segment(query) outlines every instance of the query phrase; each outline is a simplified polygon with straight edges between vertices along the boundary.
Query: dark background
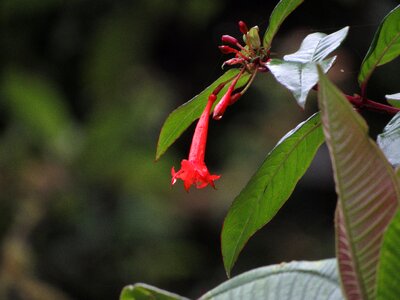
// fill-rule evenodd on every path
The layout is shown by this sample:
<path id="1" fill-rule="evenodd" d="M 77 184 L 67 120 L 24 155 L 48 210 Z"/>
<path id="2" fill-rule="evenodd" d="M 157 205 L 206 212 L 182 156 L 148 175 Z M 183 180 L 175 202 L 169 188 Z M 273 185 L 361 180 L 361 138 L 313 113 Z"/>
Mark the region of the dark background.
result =
<path id="1" fill-rule="evenodd" d="M 299 109 L 291 95 L 268 75 L 259 76 L 249 91 L 227 112 L 222 121 L 211 123 L 206 160 L 211 171 L 223 177 L 216 182 L 218 189 L 191 190 L 187 195 L 180 183 L 170 189 L 170 168 L 187 155 L 193 127 L 188 130 L 158 163 L 153 162 L 160 127 L 170 111 L 191 98 L 222 74 L 221 65 L 225 57 L 217 49 L 222 33 L 240 37 L 236 22 L 243 19 L 250 26 L 258 25 L 263 34 L 276 1 L 150 0 L 121 1 L 101 0 L 1 0 L 0 5 L 1 47 L 0 92 L 0 299 L 83 299 L 88 300 L 117 299 L 123 285 L 144 282 L 190 297 L 197 297 L 226 279 L 219 248 L 219 236 L 223 220 L 231 202 L 243 187 L 271 149 L 283 135 L 316 110 L 315 93 L 311 92 L 306 110 Z M 288 202 L 272 222 L 252 238 L 237 262 L 234 274 L 265 265 L 293 260 L 316 260 L 334 256 L 333 213 L 336 200 L 327 150 L 322 147 L 311 167 Z M 338 52 L 337 63 L 330 73 L 330 78 L 348 94 L 358 93 L 357 78 L 358 69 L 380 21 L 399 2 L 391 0 L 307 0 L 284 23 L 272 46 L 273 56 L 278 57 L 296 51 L 306 34 L 318 31 L 330 33 L 350 24 L 350 34 Z M 378 69 L 371 80 L 367 96 L 378 101 L 386 95 L 398 92 L 398 61 Z M 366 113 L 374 136 L 388 120 L 388 116 Z"/>

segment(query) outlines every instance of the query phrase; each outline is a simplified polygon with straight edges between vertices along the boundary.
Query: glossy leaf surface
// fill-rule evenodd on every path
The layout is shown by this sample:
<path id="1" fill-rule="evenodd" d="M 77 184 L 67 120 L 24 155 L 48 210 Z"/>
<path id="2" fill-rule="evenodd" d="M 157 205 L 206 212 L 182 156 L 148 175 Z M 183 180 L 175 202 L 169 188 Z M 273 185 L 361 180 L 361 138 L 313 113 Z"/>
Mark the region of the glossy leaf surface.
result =
<path id="1" fill-rule="evenodd" d="M 271 72 L 280 83 L 290 90 L 300 106 L 304 108 L 307 96 L 309 92 L 318 82 L 318 74 L 315 62 L 319 62 L 326 73 L 329 70 L 335 61 L 335 58 L 324 60 L 331 53 L 338 48 L 347 35 L 349 27 L 345 27 L 340 30 L 328 35 L 321 33 L 314 33 L 307 36 L 303 41 L 298 51 L 292 54 L 285 55 L 283 60 L 273 59 L 267 64 Z"/>
<path id="2" fill-rule="evenodd" d="M 264 35 L 263 40 L 263 44 L 264 48 L 269 49 L 271 46 L 272 41 L 279 28 L 285 19 L 289 16 L 291 12 L 295 10 L 304 0 L 281 0 L 276 6 L 271 14 L 268 27 Z"/>
<path id="3" fill-rule="evenodd" d="M 378 272 L 377 285 L 377 300 L 398 300 L 400 293 L 400 272 L 399 274 L 400 266 L 400 212 L 399 210 L 391 222 L 384 236 L 383 244 L 381 250 L 380 260 Z"/>
<path id="4" fill-rule="evenodd" d="M 390 163 L 394 166 L 400 166 L 400 113 L 397 113 L 392 119 L 385 127 L 383 131 L 377 138 L 377 142 L 379 146 L 385 154 Z"/>
<path id="5" fill-rule="evenodd" d="M 304 39 L 298 51 L 292 54 L 287 55 L 283 56 L 285 61 L 294 61 L 303 63 L 321 61 L 325 59 L 329 55 L 338 48 L 343 41 L 346 37 L 349 31 L 349 27 L 345 27 L 329 35 L 319 32 L 310 34 Z"/>
<path id="6" fill-rule="evenodd" d="M 122 291 L 120 296 L 120 300 L 190 300 L 188 299 L 169 292 L 160 289 L 146 284 L 136 284 L 134 285 L 130 285 L 125 287 Z"/>
<path id="7" fill-rule="evenodd" d="M 399 108 L 400 108 L 400 93 L 396 93 L 396 94 L 387 95 L 385 96 L 387 101 L 393 106 Z"/>
<path id="8" fill-rule="evenodd" d="M 240 300 L 244 299 L 289 300 L 300 300 L 319 299 L 340 300 L 344 299 L 341 292 L 337 271 L 337 264 L 336 259 L 328 259 L 316 262 L 294 262 L 286 263 L 255 269 L 237 276 L 215 288 L 200 298 L 199 300 Z"/>
<path id="9" fill-rule="evenodd" d="M 337 193 L 339 197 L 339 202 L 336 213 L 337 254 L 343 287 L 348 299 L 375 299 L 376 275 L 380 249 L 382 242 L 383 234 L 395 212 L 397 207 L 399 192 L 396 175 L 382 152 L 368 136 L 368 129 L 365 121 L 353 108 L 343 95 L 327 78 L 320 69 L 319 72 L 320 77 L 319 86 L 319 102 L 323 127 L 325 136 L 332 162 Z"/>
<path id="10" fill-rule="evenodd" d="M 233 203 L 225 219 L 221 237 L 222 251 L 226 271 L 228 276 L 240 252 L 250 237 L 272 219 L 289 197 L 294 189 L 298 181 L 303 175 L 309 166 L 317 150 L 324 140 L 320 122 L 319 115 L 315 114 L 307 120 L 300 124 L 281 139 L 281 140 L 267 156 L 265 160 L 257 172 L 255 173 L 246 186 L 236 198 Z"/>
<path id="11" fill-rule="evenodd" d="M 374 37 L 370 47 L 362 63 L 358 79 L 360 86 L 367 82 L 376 67 L 387 63 L 396 58 L 400 53 L 400 4 L 386 16 L 380 25 Z"/>
<path id="12" fill-rule="evenodd" d="M 157 145 L 156 158 L 158 160 L 161 156 L 192 123 L 199 118 L 206 105 L 209 96 L 219 84 L 232 78 L 239 73 L 239 69 L 230 69 L 213 83 L 199 94 L 173 111 L 167 118 L 162 127 Z M 239 80 L 236 86 L 237 88 L 242 87 L 249 77 L 249 73 L 244 73 Z M 216 104 L 228 88 L 229 84 L 227 84 L 221 91 L 215 104 Z"/>
<path id="13" fill-rule="evenodd" d="M 268 63 L 268 67 L 278 82 L 290 90 L 299 105 L 304 109 L 308 92 L 318 83 L 317 63 L 313 62 L 304 63 L 298 62 L 286 61 L 278 59 L 273 59 Z M 321 62 L 320 63 L 325 73 L 329 71 L 334 62 L 336 57 L 334 57 Z"/>

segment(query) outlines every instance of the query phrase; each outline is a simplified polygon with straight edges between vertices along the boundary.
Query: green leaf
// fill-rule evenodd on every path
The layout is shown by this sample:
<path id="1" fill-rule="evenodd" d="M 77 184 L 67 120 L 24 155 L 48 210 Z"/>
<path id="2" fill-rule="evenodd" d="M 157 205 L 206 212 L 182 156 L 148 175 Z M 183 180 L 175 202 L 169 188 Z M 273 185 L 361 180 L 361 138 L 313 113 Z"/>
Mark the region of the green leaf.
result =
<path id="1" fill-rule="evenodd" d="M 396 93 L 396 94 L 387 95 L 385 96 L 389 104 L 390 104 L 395 107 L 400 108 L 400 93 Z"/>
<path id="2" fill-rule="evenodd" d="M 384 153 L 391 164 L 396 167 L 400 166 L 400 113 L 397 113 L 392 119 L 385 127 L 383 131 L 377 138 L 377 142 L 379 146 Z"/>
<path id="3" fill-rule="evenodd" d="M 125 287 L 122 291 L 120 296 L 120 300 L 190 300 L 181 296 L 162 290 L 157 288 L 146 284 L 140 284 L 130 285 Z"/>
<path id="4" fill-rule="evenodd" d="M 322 299 L 339 300 L 344 299 L 342 295 L 337 273 L 337 263 L 335 258 L 314 262 L 297 262 L 283 263 L 256 269 L 249 271 L 227 281 L 202 296 L 199 300 L 240 300 L 244 299 L 297 300 Z"/>
<path id="5" fill-rule="evenodd" d="M 222 251 L 225 268 L 228 276 L 240 252 L 250 237 L 272 219 L 289 197 L 294 189 L 298 181 L 303 175 L 309 166 L 317 150 L 324 140 L 320 122 L 319 115 L 315 114 L 307 120 L 285 135 L 275 147 L 268 155 L 258 171 L 255 173 L 246 186 L 236 198 L 233 203 L 225 219 L 221 235 Z"/>
<path id="6" fill-rule="evenodd" d="M 358 79 L 360 86 L 363 86 L 369 79 L 372 73 L 376 67 L 387 63 L 396 58 L 400 53 L 400 4 L 388 14 L 383 20 L 374 36 L 372 43 L 362 63 Z"/>
<path id="7" fill-rule="evenodd" d="M 230 69 L 213 83 L 199 94 L 173 111 L 168 117 L 164 123 L 161 130 L 158 142 L 156 154 L 156 160 L 160 158 L 165 152 L 194 121 L 199 118 L 206 105 L 209 96 L 218 85 L 232 78 L 239 73 L 239 69 Z M 243 86 L 249 77 L 249 73 L 244 73 L 239 80 L 236 86 L 239 87 Z M 229 86 L 228 84 L 220 91 L 218 99 L 215 104 L 219 101 Z"/>
<path id="8" fill-rule="evenodd" d="M 305 104 L 308 93 L 315 85 L 318 81 L 318 74 L 315 62 L 320 62 L 325 72 L 330 69 L 334 62 L 335 58 L 324 60 L 327 56 L 340 46 L 340 45 L 347 35 L 349 27 L 345 27 L 329 35 L 322 33 L 314 33 L 307 36 L 303 41 L 299 50 L 292 54 L 284 56 L 284 60 L 273 59 L 267 64 L 271 72 L 279 82 L 291 91 L 300 106 L 304 109 Z"/>
<path id="9" fill-rule="evenodd" d="M 395 212 L 400 194 L 396 176 L 392 168 L 374 141 L 369 138 L 367 125 L 363 118 L 357 113 L 339 90 L 330 82 L 319 68 L 319 91 L 318 95 L 322 122 L 325 136 L 333 166 L 336 189 L 339 199 L 336 215 L 337 254 L 341 278 L 344 291 L 349 299 L 375 299 L 376 273 L 383 234 Z"/>
<path id="10" fill-rule="evenodd" d="M 318 80 L 317 63 L 313 62 L 304 63 L 298 62 L 287 61 L 276 59 L 271 59 L 268 63 L 268 67 L 271 72 L 279 83 L 280 83 L 292 92 L 299 106 L 304 109 L 307 96 L 310 90 L 317 84 Z M 318 63 L 323 67 L 324 72 L 328 72 L 337 57 L 334 57 Z"/>
<path id="11" fill-rule="evenodd" d="M 269 25 L 264 35 L 263 40 L 263 45 L 266 50 L 270 49 L 272 41 L 279 28 L 283 22 L 289 15 L 293 11 L 305 0 L 281 0 L 276 6 L 271 14 L 269 21 Z"/>
<path id="12" fill-rule="evenodd" d="M 400 263 L 400 212 L 399 210 L 391 222 L 384 236 L 383 243 L 381 250 L 377 279 L 377 300 L 398 300 L 400 293 L 399 277 Z"/>

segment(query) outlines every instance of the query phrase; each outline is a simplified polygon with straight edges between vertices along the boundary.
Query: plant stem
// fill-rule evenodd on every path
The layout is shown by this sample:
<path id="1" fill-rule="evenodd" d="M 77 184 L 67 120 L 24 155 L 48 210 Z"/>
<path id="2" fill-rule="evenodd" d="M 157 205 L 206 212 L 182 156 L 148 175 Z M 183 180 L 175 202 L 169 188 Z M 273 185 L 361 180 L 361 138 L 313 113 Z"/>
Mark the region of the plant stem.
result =
<path id="1" fill-rule="evenodd" d="M 392 115 L 396 114 L 400 112 L 400 108 L 398 108 L 388 105 L 380 103 L 362 96 L 356 94 L 353 96 L 348 95 L 344 94 L 344 95 L 350 103 L 352 103 L 354 107 L 361 109 L 365 108 L 366 109 L 381 112 L 387 113 Z M 313 87 L 313 90 L 318 91 L 318 85 L 317 85 Z"/>
<path id="2" fill-rule="evenodd" d="M 380 103 L 358 95 L 353 96 L 345 95 L 346 98 L 357 108 L 365 108 L 371 110 L 388 113 L 389 114 L 395 114 L 399 112 L 400 112 L 400 109 L 395 107 Z"/>

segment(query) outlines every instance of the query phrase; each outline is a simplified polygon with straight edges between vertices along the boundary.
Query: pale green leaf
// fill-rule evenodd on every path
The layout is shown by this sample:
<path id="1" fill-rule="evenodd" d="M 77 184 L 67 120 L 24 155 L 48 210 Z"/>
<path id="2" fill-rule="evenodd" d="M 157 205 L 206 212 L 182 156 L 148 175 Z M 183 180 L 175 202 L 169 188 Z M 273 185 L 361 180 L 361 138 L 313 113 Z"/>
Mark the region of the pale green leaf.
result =
<path id="1" fill-rule="evenodd" d="M 379 146 L 385 154 L 387 158 L 392 165 L 396 167 L 400 166 L 400 113 L 397 113 L 392 119 L 385 127 L 383 131 L 377 138 L 377 142 Z"/>
<path id="2" fill-rule="evenodd" d="M 225 268 L 228 276 L 240 252 L 250 237 L 258 230 L 268 223 L 275 215 L 289 197 L 294 189 L 298 181 L 303 175 L 309 166 L 317 150 L 324 140 L 320 122 L 319 115 L 315 114 L 307 120 L 300 124 L 281 139 L 281 140 L 267 156 L 260 168 L 253 176 L 247 185 L 235 199 L 225 219 L 221 236 L 222 250 Z"/>
<path id="3" fill-rule="evenodd" d="M 384 19 L 380 25 L 376 33 L 369 49 L 362 63 L 358 77 L 358 79 L 360 86 L 364 85 L 368 80 L 376 67 L 388 63 L 400 55 L 400 4 L 390 12 Z"/>
<path id="4" fill-rule="evenodd" d="M 206 105 L 209 96 L 218 85 L 232 78 L 239 73 L 239 69 L 230 69 L 213 83 L 198 95 L 194 97 L 189 101 L 175 109 L 168 117 L 164 123 L 161 130 L 157 146 L 156 159 L 159 159 L 165 152 L 176 140 L 195 120 L 199 118 Z M 239 87 L 243 86 L 249 77 L 249 73 L 244 73 L 239 80 L 236 86 Z M 229 85 L 227 85 L 221 91 L 215 104 L 219 101 L 227 89 Z"/>
<path id="5" fill-rule="evenodd" d="M 319 62 L 326 73 L 329 70 L 335 61 L 335 58 L 324 60 L 331 52 L 337 49 L 347 35 L 349 27 L 345 27 L 329 35 L 322 33 L 314 33 L 307 36 L 303 41 L 299 50 L 292 54 L 284 55 L 284 60 L 272 59 L 267 65 L 271 72 L 280 83 L 290 90 L 300 106 L 304 108 L 307 96 L 309 92 L 318 82 L 318 74 L 315 62 Z"/>
<path id="6" fill-rule="evenodd" d="M 130 285 L 125 287 L 122 291 L 120 296 L 120 300 L 190 300 L 180 296 L 160 289 L 146 284 L 140 284 Z"/>
<path id="7" fill-rule="evenodd" d="M 383 234 L 395 212 L 397 207 L 399 192 L 398 184 L 394 171 L 385 157 L 374 141 L 369 138 L 367 125 L 363 118 L 358 114 L 340 91 L 329 81 L 319 68 L 319 102 L 323 127 L 333 166 L 336 189 L 339 199 L 336 216 L 337 253 L 342 284 L 347 298 L 369 300 L 375 299 L 376 291 L 376 274 Z"/>
<path id="8" fill-rule="evenodd" d="M 389 104 L 390 104 L 395 107 L 400 108 L 400 93 L 396 93 L 396 94 L 387 95 L 385 96 Z"/>
<path id="9" fill-rule="evenodd" d="M 293 61 L 286 61 L 278 59 L 271 59 L 268 63 L 268 67 L 271 72 L 279 83 L 280 83 L 292 92 L 299 106 L 300 106 L 304 109 L 308 93 L 316 85 L 318 81 L 317 62 L 309 62 L 305 63 Z M 328 71 L 334 63 L 336 56 L 318 63 L 323 67 L 324 72 L 328 72 Z"/>
<path id="10" fill-rule="evenodd" d="M 400 212 L 399 210 L 391 222 L 384 236 L 380 257 L 377 280 L 377 300 L 398 300 L 400 293 L 400 253 Z"/>
<path id="11" fill-rule="evenodd" d="M 337 49 L 346 37 L 349 31 L 349 27 L 345 27 L 329 35 L 319 32 L 310 34 L 304 38 L 301 45 L 299 50 L 292 54 L 287 55 L 283 56 L 285 61 L 294 61 L 304 63 L 320 61 L 324 60 L 327 56 Z"/>
<path id="12" fill-rule="evenodd" d="M 266 50 L 270 49 L 272 41 L 275 35 L 279 29 L 284 20 L 288 17 L 290 13 L 296 9 L 304 0 L 281 0 L 276 6 L 271 14 L 269 21 L 269 25 L 264 35 L 263 40 L 263 45 Z"/>
<path id="13" fill-rule="evenodd" d="M 302 300 L 319 299 L 340 300 L 344 299 L 341 292 L 337 271 L 337 262 L 335 258 L 314 262 L 297 262 L 283 263 L 256 269 L 250 271 L 242 274 L 227 281 L 202 296 L 199 300 L 237 300 L 252 299 L 256 300 L 260 299 L 269 300 Z"/>

